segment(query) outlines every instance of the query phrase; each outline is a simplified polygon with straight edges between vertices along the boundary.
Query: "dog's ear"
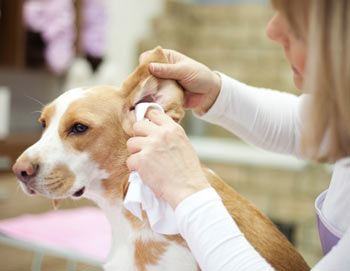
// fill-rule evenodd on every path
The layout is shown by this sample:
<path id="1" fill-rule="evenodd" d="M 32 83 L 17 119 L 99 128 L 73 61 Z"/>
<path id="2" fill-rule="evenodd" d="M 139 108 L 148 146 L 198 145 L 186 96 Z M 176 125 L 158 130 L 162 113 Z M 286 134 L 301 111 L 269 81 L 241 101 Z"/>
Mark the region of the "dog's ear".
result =
<path id="1" fill-rule="evenodd" d="M 123 129 L 127 134 L 132 135 L 132 124 L 136 121 L 134 107 L 141 102 L 155 102 L 161 105 L 166 113 L 176 121 L 178 122 L 183 118 L 184 114 L 183 104 L 184 100 L 184 95 L 183 90 L 177 82 L 173 80 L 168 80 L 157 78 L 150 74 L 148 65 L 153 62 L 164 63 L 169 63 L 161 47 L 157 47 L 150 53 L 144 63 L 137 68 L 124 82 L 121 89 L 125 101 L 123 109 Z"/>

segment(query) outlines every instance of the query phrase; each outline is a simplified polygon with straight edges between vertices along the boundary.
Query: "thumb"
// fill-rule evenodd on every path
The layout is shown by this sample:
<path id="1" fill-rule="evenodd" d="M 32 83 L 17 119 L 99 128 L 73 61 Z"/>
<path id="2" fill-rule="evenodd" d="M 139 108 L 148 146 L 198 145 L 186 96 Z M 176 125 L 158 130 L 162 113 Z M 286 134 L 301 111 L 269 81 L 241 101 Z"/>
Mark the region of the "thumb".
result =
<path id="1" fill-rule="evenodd" d="M 157 77 L 167 79 L 180 80 L 184 78 L 183 72 L 177 64 L 167 64 L 155 63 L 151 63 L 149 66 L 150 72 Z"/>

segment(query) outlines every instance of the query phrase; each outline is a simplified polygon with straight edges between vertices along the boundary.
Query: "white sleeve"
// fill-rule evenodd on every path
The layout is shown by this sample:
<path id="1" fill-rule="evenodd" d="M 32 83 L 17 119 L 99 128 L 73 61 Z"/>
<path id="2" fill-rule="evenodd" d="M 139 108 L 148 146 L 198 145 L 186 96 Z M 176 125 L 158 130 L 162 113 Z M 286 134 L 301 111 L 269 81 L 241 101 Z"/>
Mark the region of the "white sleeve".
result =
<path id="1" fill-rule="evenodd" d="M 186 241 L 202 271 L 219 271 L 268 270 L 274 270 L 257 251 L 252 247 L 227 211 L 219 196 L 213 188 L 209 188 L 196 193 L 184 200 L 176 207 L 175 214 L 179 230 L 182 236 Z M 335 247 L 311 269 L 317 271 L 327 271 L 331 270 L 344 271 L 350 270 L 350 227 Z"/>
<path id="2" fill-rule="evenodd" d="M 267 150 L 300 156 L 301 126 L 301 114 L 304 102 L 308 95 L 295 96 L 291 94 L 268 89 L 258 88 L 246 85 L 225 75 L 220 73 L 222 84 L 220 92 L 216 101 L 207 113 L 198 117 L 214 124 L 220 125 L 238 136 L 247 142 Z"/>
<path id="3" fill-rule="evenodd" d="M 250 244 L 244 236 L 224 206 L 220 197 L 213 188 L 209 188 L 196 193 L 182 201 L 176 208 L 175 213 L 180 233 L 186 241 L 202 271 L 223 271 L 244 270 L 271 271 L 273 269 Z"/>
<path id="4" fill-rule="evenodd" d="M 322 258 L 320 262 L 316 264 L 312 270 L 319 271 L 337 270 L 338 271 L 346 271 L 350 270 L 350 229 L 349 227 L 341 239 L 331 250 L 324 258 Z"/>

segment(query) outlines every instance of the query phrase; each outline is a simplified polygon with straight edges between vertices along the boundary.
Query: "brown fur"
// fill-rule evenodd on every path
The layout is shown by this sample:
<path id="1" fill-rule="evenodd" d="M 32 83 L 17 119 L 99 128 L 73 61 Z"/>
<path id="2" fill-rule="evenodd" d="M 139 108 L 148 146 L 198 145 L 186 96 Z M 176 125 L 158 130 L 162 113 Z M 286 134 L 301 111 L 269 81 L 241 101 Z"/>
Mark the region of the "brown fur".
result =
<path id="1" fill-rule="evenodd" d="M 222 181 L 215 175 L 203 167 L 206 176 L 211 185 L 221 197 L 226 208 L 233 218 L 247 239 L 258 252 L 277 270 L 286 270 L 290 271 L 305 270 L 309 270 L 309 267 L 302 257 L 285 237 L 273 224 L 269 219 L 265 216 L 250 202 L 241 196 L 232 188 Z"/>
<path id="2" fill-rule="evenodd" d="M 175 81 L 158 79 L 150 75 L 148 68 L 149 62 L 159 62 L 166 63 L 167 60 L 160 47 L 153 51 L 148 60 L 126 79 L 121 89 L 105 86 L 94 87 L 94 92 L 87 92 L 86 96 L 72 103 L 60 120 L 59 129 L 59 134 L 66 147 L 78 152 L 88 152 L 95 162 L 99 164 L 101 169 L 106 170 L 110 175 L 107 179 L 102 180 L 106 198 L 110 198 L 112 202 L 123 199 L 127 191 L 129 171 L 126 166 L 126 160 L 128 156 L 126 145 L 127 140 L 132 136 L 132 127 L 135 122 L 134 106 L 148 95 L 162 106 L 167 114 L 175 120 L 180 121 L 184 114 L 183 104 L 184 98 L 183 90 Z M 243 198 L 234 190 L 205 168 L 203 169 L 209 182 L 221 197 L 225 206 L 249 241 L 255 248 L 276 270 L 285 271 L 301 271 L 310 269 L 302 257 L 289 242 L 264 215 L 259 212 L 249 201 Z M 146 270 L 145 265 L 154 265 L 166 251 L 169 243 L 174 242 L 183 246 L 187 245 L 180 235 L 166 236 L 162 242 L 136 240 L 135 260 L 138 270 Z M 55 180 L 63 176 L 67 176 L 67 184 L 61 185 L 54 188 L 58 194 L 65 190 L 72 184 L 73 175 L 64 168 L 58 166 L 50 174 L 51 179 Z M 145 213 L 143 223 L 125 209 L 125 216 L 136 230 L 141 230 L 145 227 L 150 228 Z M 67 130 L 76 123 L 81 123 L 90 127 L 88 132 L 78 136 L 67 136 Z M 51 117 L 55 111 L 55 105 L 51 104 L 45 108 L 42 117 L 49 124 Z"/>
<path id="3" fill-rule="evenodd" d="M 145 242 L 141 240 L 137 240 L 135 244 L 135 263 L 138 271 L 146 271 L 147 269 L 146 270 L 147 265 L 153 265 L 157 264 L 157 263 L 161 257 L 162 254 L 165 253 L 169 244 L 166 242 L 161 242 L 149 241 Z"/>
<path id="4" fill-rule="evenodd" d="M 47 106 L 43 112 L 40 118 L 39 117 L 39 122 L 42 122 L 44 119 L 46 123 L 46 126 L 47 128 L 50 123 L 50 121 L 56 110 L 55 104 L 51 104 Z"/>
<path id="5" fill-rule="evenodd" d="M 127 138 L 124 132 L 120 129 L 121 125 L 121 121 L 119 117 L 121 113 L 121 106 L 120 95 L 122 93 L 114 88 L 105 86 L 106 87 L 99 87 L 99 91 L 88 94 L 85 98 L 80 99 L 72 103 L 65 113 L 60 122 L 59 134 L 61 138 L 64 138 L 63 142 L 67 145 L 78 151 L 88 151 L 96 162 L 102 166 L 101 168 L 112 174 L 109 178 L 103 181 L 106 193 L 106 197 L 113 195 L 114 199 L 123 197 L 126 192 L 128 181 L 127 176 L 128 172 L 125 161 L 128 154 L 126 149 L 120 146 L 125 146 Z M 78 137 L 67 137 L 66 134 L 67 129 L 77 122 L 81 123 L 90 127 L 89 133 Z M 118 180 L 117 184 L 115 180 Z"/>
<path id="6" fill-rule="evenodd" d="M 207 178 L 211 185 L 218 193 L 222 199 L 225 206 L 249 241 L 253 246 L 276 270 L 294 271 L 301 270 L 309 270 L 308 265 L 288 240 L 278 230 L 269 219 L 265 217 L 262 213 L 258 211 L 254 205 L 247 200 L 240 196 L 237 192 L 222 181 L 215 175 L 211 173 L 205 168 L 203 168 Z M 128 77 L 127 82 L 124 86 L 132 86 L 136 88 L 135 92 L 139 91 L 137 82 L 142 82 L 149 74 L 145 70 L 145 66 L 141 66 L 135 73 Z M 173 112 L 177 112 L 176 107 L 182 108 L 183 102 L 183 95 L 181 91 L 174 101 L 172 106 Z M 160 57 L 157 55 L 163 53 L 157 48 L 154 53 L 154 63 Z M 181 243 L 181 236 L 170 237 L 177 242 Z M 150 58 L 145 65 L 153 61 L 152 54 Z M 129 90 L 123 89 L 123 91 L 131 91 Z M 175 117 L 170 114 L 173 118 Z"/>
<path id="7" fill-rule="evenodd" d="M 73 185 L 75 180 L 75 176 L 70 170 L 67 166 L 60 164 L 55 167 L 55 168 L 51 170 L 45 178 L 45 186 L 50 189 L 51 192 L 55 193 L 55 195 L 60 196 L 65 194 Z"/>

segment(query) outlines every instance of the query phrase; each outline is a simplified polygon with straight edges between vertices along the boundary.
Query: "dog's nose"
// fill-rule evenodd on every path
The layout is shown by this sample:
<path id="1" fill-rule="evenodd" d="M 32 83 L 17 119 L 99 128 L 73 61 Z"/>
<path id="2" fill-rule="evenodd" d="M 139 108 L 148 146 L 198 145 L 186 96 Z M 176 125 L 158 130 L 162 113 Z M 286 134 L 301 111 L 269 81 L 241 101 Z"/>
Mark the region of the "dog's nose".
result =
<path id="1" fill-rule="evenodd" d="M 19 180 L 25 184 L 26 184 L 34 177 L 35 177 L 39 169 L 39 165 L 37 164 L 32 163 L 29 161 L 25 161 L 27 160 L 22 161 L 20 160 L 15 163 L 12 169 L 14 173 Z"/>

